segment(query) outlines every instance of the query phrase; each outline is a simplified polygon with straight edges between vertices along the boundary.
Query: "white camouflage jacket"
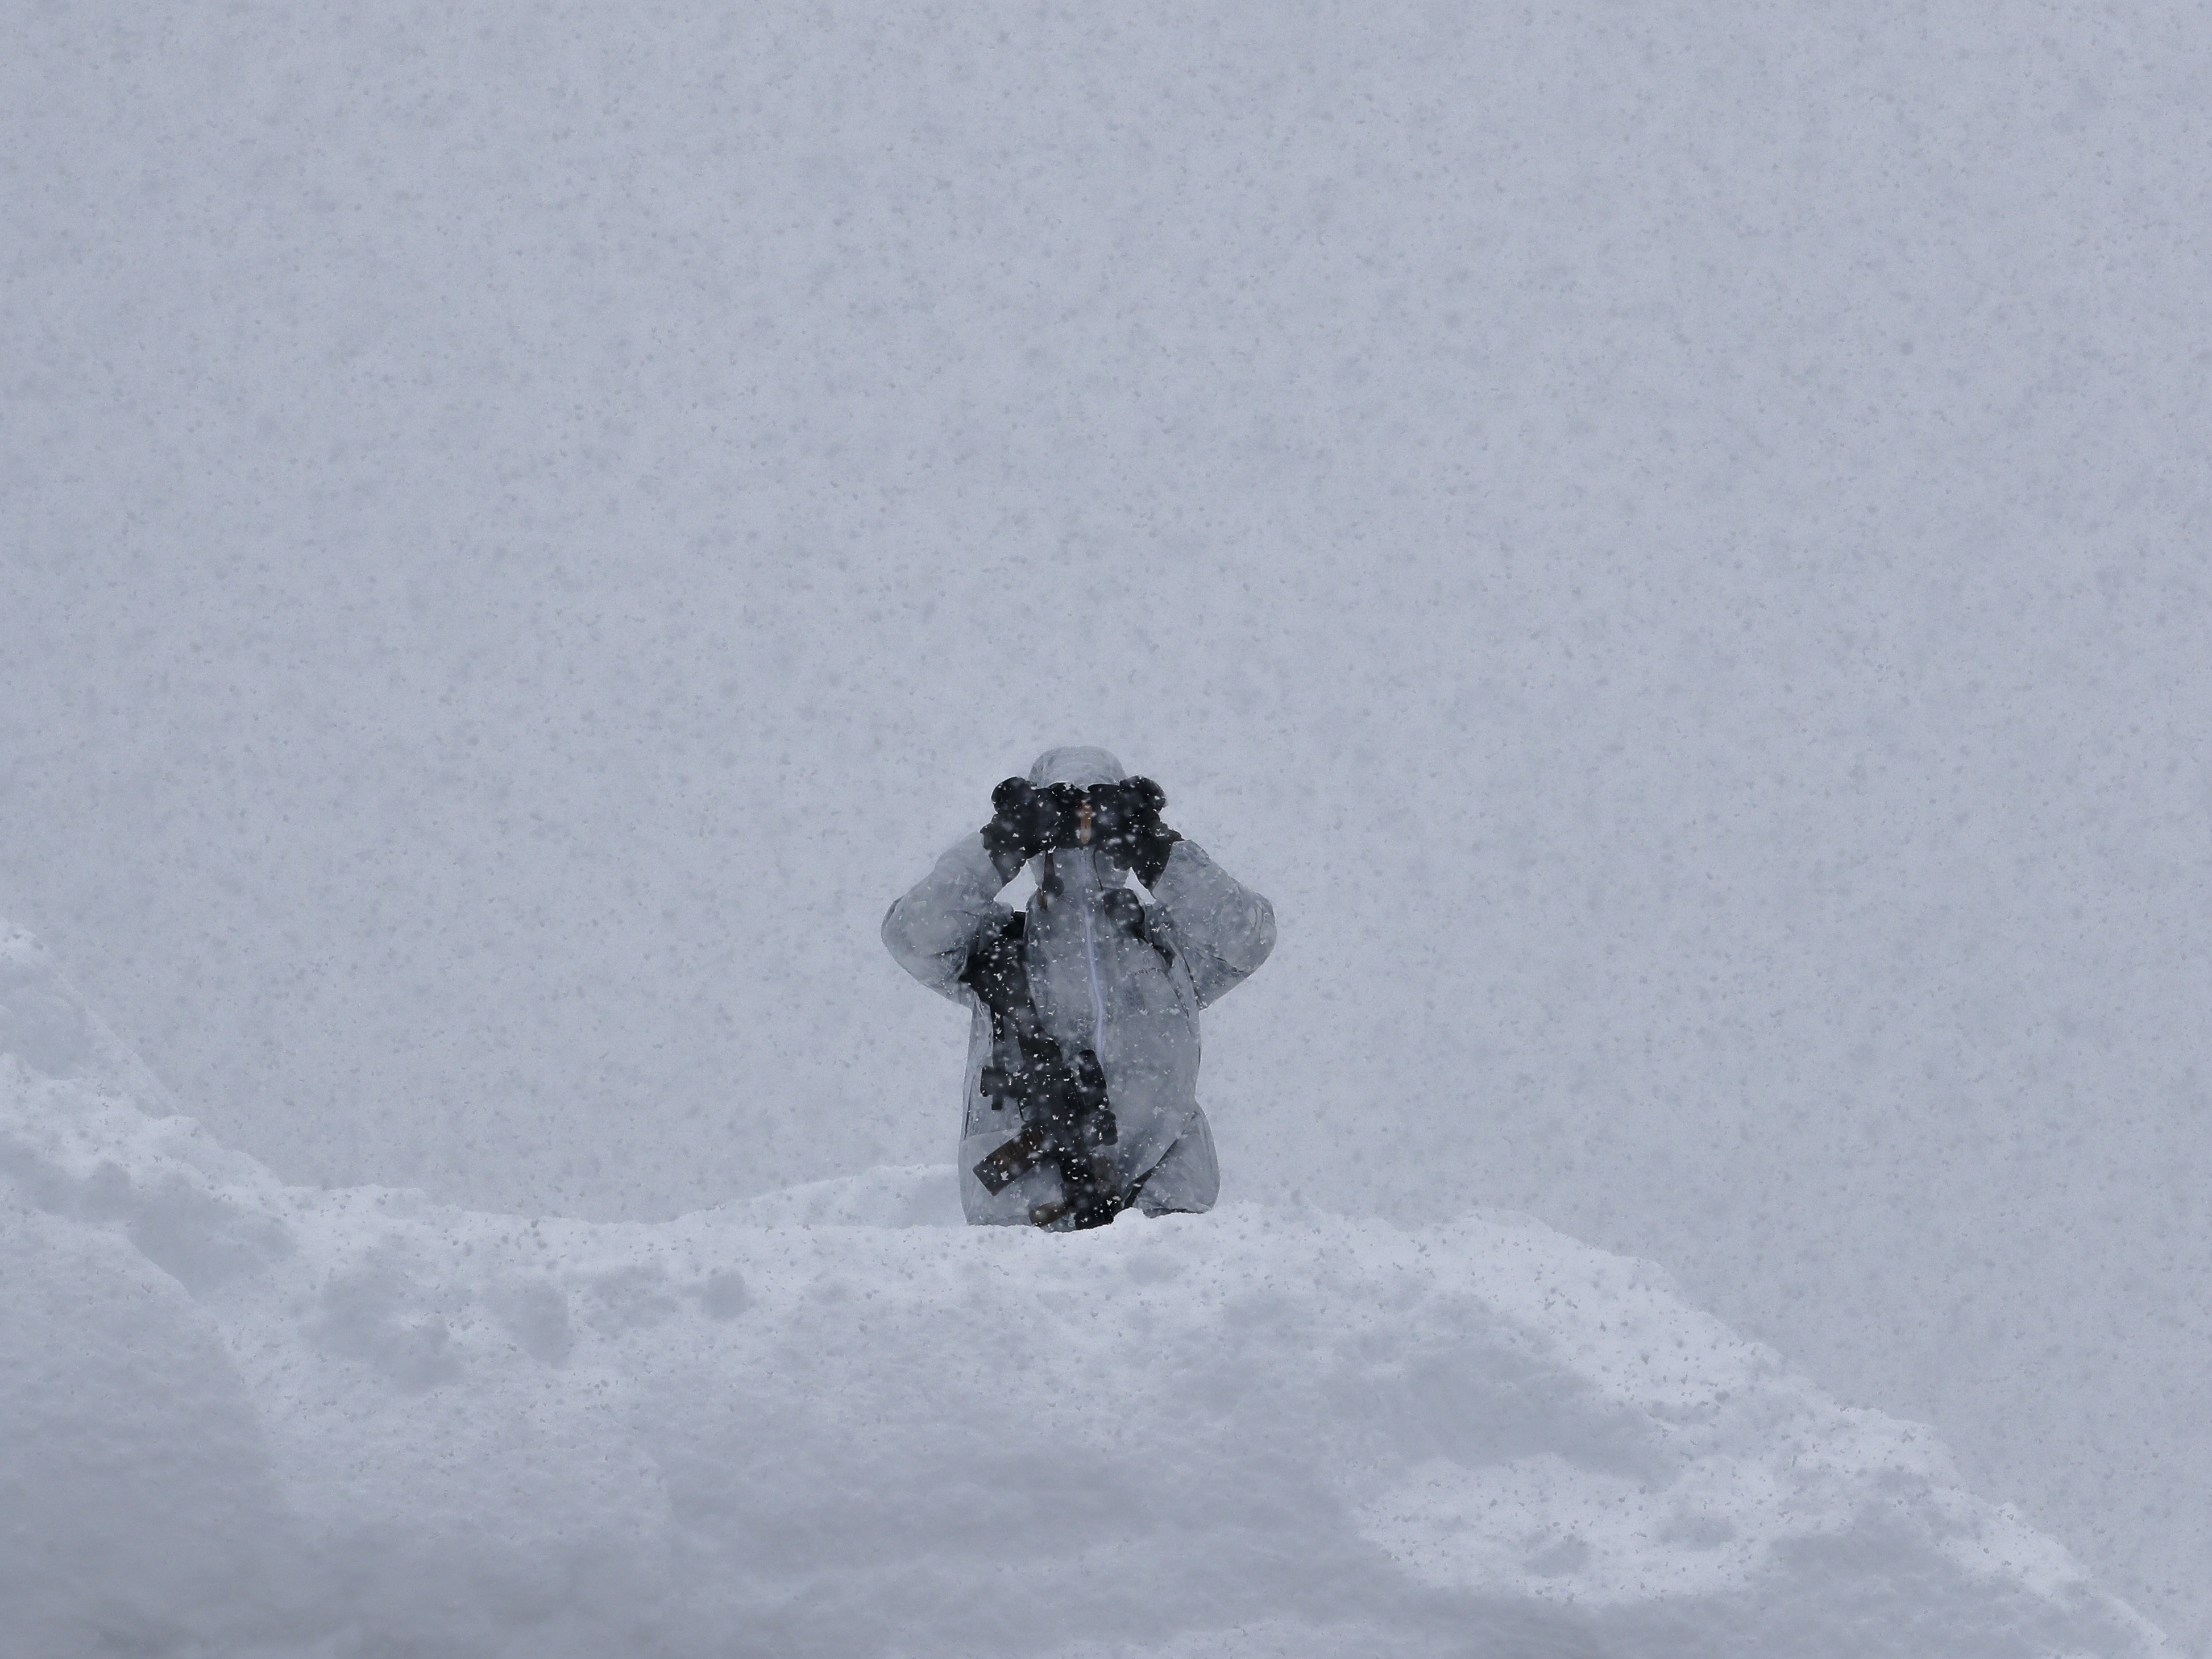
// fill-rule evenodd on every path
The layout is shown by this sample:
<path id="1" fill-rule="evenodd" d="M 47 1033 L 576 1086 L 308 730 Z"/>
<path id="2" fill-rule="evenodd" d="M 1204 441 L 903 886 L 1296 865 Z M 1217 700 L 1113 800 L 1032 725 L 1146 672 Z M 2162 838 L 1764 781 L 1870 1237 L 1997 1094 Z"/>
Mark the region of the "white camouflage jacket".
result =
<path id="1" fill-rule="evenodd" d="M 1272 950 L 1276 933 L 1270 903 L 1232 878 L 1187 839 L 1175 843 L 1149 904 L 1141 902 L 1121 872 L 1086 848 L 1066 848 L 1030 861 L 1041 885 L 1026 904 L 1024 959 L 1041 1022 L 1069 1055 L 1087 1048 L 1097 1054 L 1119 1132 L 1114 1162 L 1126 1186 L 1152 1176 L 1173 1149 L 1172 1179 L 1146 1182 L 1145 1208 L 1205 1209 L 1217 1186 L 1209 1133 L 1196 1099 L 1200 1012 L 1258 968 Z M 970 1223 L 1025 1224 L 1030 1206 L 1057 1196 L 1057 1175 L 1037 1167 L 995 1195 L 987 1192 L 972 1167 L 1022 1127 L 981 1094 L 978 1079 L 994 1043 L 990 1013 L 962 979 L 975 941 L 1013 914 L 997 896 L 1006 885 L 979 833 L 964 837 L 939 858 L 931 873 L 890 907 L 881 932 L 890 954 L 921 982 L 971 1011 L 959 1171 L 964 1207 Z M 1053 751 L 1038 763 L 1031 781 L 1097 781 L 1091 769 L 1048 764 L 1071 751 Z M 1120 775 L 1110 757 L 1094 750 L 1073 752 L 1097 758 Z"/>

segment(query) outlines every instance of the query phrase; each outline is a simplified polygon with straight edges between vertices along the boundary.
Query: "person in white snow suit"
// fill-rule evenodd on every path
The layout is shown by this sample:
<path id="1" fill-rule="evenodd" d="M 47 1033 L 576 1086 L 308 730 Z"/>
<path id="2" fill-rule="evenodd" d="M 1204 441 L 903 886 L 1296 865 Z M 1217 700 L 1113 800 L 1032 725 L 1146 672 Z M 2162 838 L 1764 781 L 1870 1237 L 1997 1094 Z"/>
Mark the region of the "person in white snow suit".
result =
<path id="1" fill-rule="evenodd" d="M 919 981 L 971 1010 L 959 1178 L 968 1221 L 1070 1231 L 1102 1224 L 1132 1206 L 1148 1214 L 1206 1212 L 1218 1196 L 1218 1170 L 1209 1126 L 1194 1095 L 1200 1058 L 1199 1012 L 1261 965 L 1275 942 L 1272 907 L 1160 821 L 1165 796 L 1149 779 L 1127 777 L 1115 757 L 1097 748 L 1057 748 L 1039 757 L 1026 778 L 1007 778 L 994 793 L 992 822 L 944 853 L 929 875 L 891 906 L 881 929 L 890 953 Z M 1028 862 L 1037 889 L 1018 913 L 997 899 Z M 1133 871 L 1152 896 L 1147 904 L 1126 883 Z"/>

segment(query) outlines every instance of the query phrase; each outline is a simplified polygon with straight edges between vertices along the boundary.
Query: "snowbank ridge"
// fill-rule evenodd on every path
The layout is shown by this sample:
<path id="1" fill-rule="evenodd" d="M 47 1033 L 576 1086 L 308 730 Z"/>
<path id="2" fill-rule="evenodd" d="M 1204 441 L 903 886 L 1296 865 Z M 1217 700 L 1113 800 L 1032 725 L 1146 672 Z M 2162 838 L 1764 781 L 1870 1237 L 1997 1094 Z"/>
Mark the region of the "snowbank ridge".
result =
<path id="1" fill-rule="evenodd" d="M 316 1656 L 2141 1656 L 2165 1651 L 2159 1634 L 2012 1515 L 1966 1494 L 1926 1431 L 1833 1401 L 1679 1298 L 1663 1273 L 1504 1214 L 1423 1229 L 1245 1206 L 1069 1237 L 960 1227 L 950 1169 L 881 1170 L 650 1225 L 467 1213 L 400 1191 L 293 1189 L 173 1114 L 148 1078 L 25 934 L 0 944 L 0 1591 L 24 1653 Z"/>

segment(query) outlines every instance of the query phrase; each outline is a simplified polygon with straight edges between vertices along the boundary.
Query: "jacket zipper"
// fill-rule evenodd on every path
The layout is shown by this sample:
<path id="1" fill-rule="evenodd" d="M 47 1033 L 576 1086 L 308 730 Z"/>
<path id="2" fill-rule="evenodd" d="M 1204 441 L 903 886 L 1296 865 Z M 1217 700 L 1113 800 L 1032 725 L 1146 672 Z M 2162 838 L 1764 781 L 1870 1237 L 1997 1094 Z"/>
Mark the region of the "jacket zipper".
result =
<path id="1" fill-rule="evenodd" d="M 1094 1015 L 1093 1052 L 1103 1051 L 1106 1019 L 1097 953 L 1091 896 L 1087 893 L 1083 899 L 1082 919 L 1090 990 Z"/>

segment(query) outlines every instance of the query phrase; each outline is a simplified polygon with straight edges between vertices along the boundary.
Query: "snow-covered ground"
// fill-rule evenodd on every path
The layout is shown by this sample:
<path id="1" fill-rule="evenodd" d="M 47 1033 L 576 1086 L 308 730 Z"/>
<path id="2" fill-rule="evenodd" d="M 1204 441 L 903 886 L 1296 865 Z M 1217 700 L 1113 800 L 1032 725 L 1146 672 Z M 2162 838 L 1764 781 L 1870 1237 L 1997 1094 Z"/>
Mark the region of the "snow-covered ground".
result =
<path id="1" fill-rule="evenodd" d="M 0 957 L 0 1595 L 21 1659 L 138 1655 L 722 1656 L 1240 1655 L 2122 1656 L 2162 1652 L 2157 1632 L 2090 1583 L 2062 1548 L 1966 1491 L 1927 1430 L 1835 1403 L 1776 1356 L 1682 1303 L 1665 1273 L 1507 1213 L 1418 1228 L 1253 1205 L 1065 1237 L 961 1226 L 949 1167 L 878 1170 L 653 1224 L 473 1213 L 393 1189 L 289 1188 L 182 1116 L 141 1109 L 155 1086 L 27 934 L 13 933 Z"/>

